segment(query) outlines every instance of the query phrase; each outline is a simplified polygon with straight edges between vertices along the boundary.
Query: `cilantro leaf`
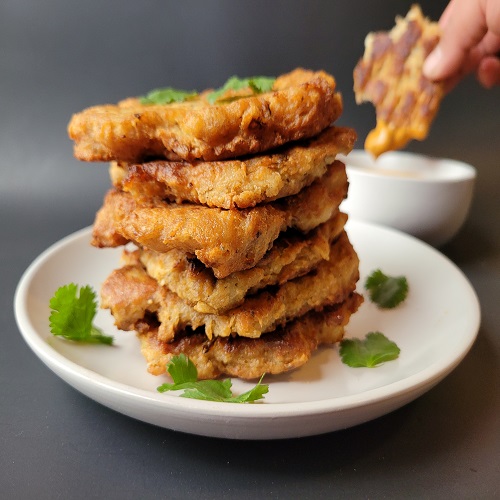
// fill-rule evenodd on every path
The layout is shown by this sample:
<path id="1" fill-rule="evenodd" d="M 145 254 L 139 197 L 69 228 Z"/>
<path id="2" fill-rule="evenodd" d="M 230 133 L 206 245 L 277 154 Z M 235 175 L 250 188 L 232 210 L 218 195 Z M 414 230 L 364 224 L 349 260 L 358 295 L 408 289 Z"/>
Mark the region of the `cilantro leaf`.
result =
<path id="1" fill-rule="evenodd" d="M 365 282 L 365 288 L 369 293 L 370 300 L 375 303 L 381 308 L 394 308 L 405 300 L 407 296 L 409 287 L 406 278 L 403 276 L 396 277 L 386 276 L 380 269 L 376 269 L 370 276 L 368 276 Z"/>
<path id="2" fill-rule="evenodd" d="M 167 370 L 174 382 L 174 384 L 192 383 L 197 381 L 197 371 L 196 367 L 192 361 L 184 354 L 180 354 L 180 355 L 173 357 L 167 365 Z"/>
<path id="3" fill-rule="evenodd" d="M 341 342 L 339 351 L 343 363 L 351 367 L 367 367 L 371 368 L 385 362 L 393 360 L 398 358 L 400 351 L 399 347 L 380 332 L 371 332 L 366 335 L 365 340 L 357 339 L 345 339 Z"/>
<path id="4" fill-rule="evenodd" d="M 262 379 L 263 381 L 264 373 L 259 380 L 259 382 L 253 388 L 246 392 L 238 396 L 232 398 L 230 402 L 241 403 L 250 403 L 260 399 L 264 398 L 264 394 L 268 393 L 269 389 L 268 384 L 262 384 Z"/>
<path id="5" fill-rule="evenodd" d="M 164 383 L 156 389 L 163 394 L 163 392 L 180 390 L 184 391 L 181 397 L 210 401 L 238 403 L 250 403 L 262 398 L 268 391 L 268 385 L 261 384 L 263 375 L 256 386 L 250 390 L 238 396 L 233 396 L 231 391 L 232 383 L 230 379 L 220 380 L 197 380 L 197 369 L 193 362 L 184 354 L 181 354 L 172 358 L 167 365 L 167 370 L 175 383 Z"/>
<path id="6" fill-rule="evenodd" d="M 210 103 L 213 104 L 220 99 L 223 94 L 229 90 L 239 90 L 249 88 L 253 94 L 257 94 L 271 91 L 276 78 L 259 76 L 248 78 L 240 78 L 236 76 L 231 76 L 222 87 L 208 94 L 207 98 Z"/>
<path id="7" fill-rule="evenodd" d="M 276 78 L 270 77 L 259 76 L 248 79 L 248 84 L 256 94 L 268 92 L 272 90 Z"/>
<path id="8" fill-rule="evenodd" d="M 187 91 L 175 89 L 170 87 L 165 87 L 167 88 L 154 89 L 144 96 L 139 97 L 140 104 L 168 104 L 176 102 L 183 102 L 187 100 L 195 98 L 198 94 L 194 91 Z"/>
<path id="9" fill-rule="evenodd" d="M 59 288 L 50 300 L 49 305 L 51 309 L 51 313 L 49 319 L 49 326 L 52 333 L 57 336 L 61 336 L 69 340 L 91 343 L 96 343 L 113 344 L 113 337 L 103 335 L 102 330 L 94 326 L 92 322 L 95 316 L 97 309 L 96 295 L 90 286 L 81 287 L 79 295 L 77 297 L 78 287 L 76 284 L 72 283 Z"/>

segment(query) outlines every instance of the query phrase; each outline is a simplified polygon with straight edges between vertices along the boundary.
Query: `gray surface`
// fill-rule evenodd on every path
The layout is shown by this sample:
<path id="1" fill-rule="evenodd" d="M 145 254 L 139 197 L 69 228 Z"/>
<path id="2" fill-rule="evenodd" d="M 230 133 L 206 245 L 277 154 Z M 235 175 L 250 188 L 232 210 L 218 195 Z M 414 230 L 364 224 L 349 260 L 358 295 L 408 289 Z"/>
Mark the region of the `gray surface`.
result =
<path id="1" fill-rule="evenodd" d="M 499 91 L 485 92 L 471 79 L 460 85 L 445 101 L 427 142 L 411 145 L 410 150 L 465 160 L 477 166 L 479 175 L 471 216 L 460 235 L 442 251 L 465 272 L 478 293 L 484 317 L 477 341 L 462 364 L 433 390 L 400 410 L 355 428 L 318 437 L 274 442 L 233 442 L 180 434 L 137 422 L 91 401 L 62 382 L 39 361 L 21 339 L 12 312 L 13 291 L 23 271 L 38 254 L 58 239 L 91 223 L 109 183 L 105 165 L 85 165 L 74 160 L 65 128 L 71 114 L 91 104 L 110 102 L 163 85 L 198 89 L 221 83 L 228 75 L 278 74 L 297 66 L 326 69 L 335 75 L 346 100 L 342 123 L 355 126 L 362 140 L 374 121 L 371 106 L 355 107 L 351 90 L 351 71 L 363 48 L 363 39 L 368 30 L 391 27 L 395 14 L 404 14 L 411 2 L 403 1 L 201 2 L 140 2 L 3 0 L 0 6 L 0 160 L 1 302 L 2 348 L 0 352 L 0 497 L 9 499 L 98 498 L 301 498 L 491 498 L 500 496 L 499 481 L 500 348 L 498 300 L 500 296 L 499 149 Z M 437 17 L 445 2 L 421 1 L 426 13 Z"/>

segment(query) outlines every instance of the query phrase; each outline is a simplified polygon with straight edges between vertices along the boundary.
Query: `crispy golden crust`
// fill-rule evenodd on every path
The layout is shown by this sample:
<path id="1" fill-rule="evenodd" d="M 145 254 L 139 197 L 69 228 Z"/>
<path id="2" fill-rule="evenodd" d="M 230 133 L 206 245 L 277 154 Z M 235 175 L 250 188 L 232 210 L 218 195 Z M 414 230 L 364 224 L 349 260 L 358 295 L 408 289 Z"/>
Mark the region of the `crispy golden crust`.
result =
<path id="1" fill-rule="evenodd" d="M 141 331 L 138 335 L 141 343 L 141 350 L 148 364 L 148 371 L 156 376 L 166 373 L 166 364 L 175 356 L 183 353 L 189 357 L 197 367 L 199 379 L 211 379 L 221 376 L 238 377 L 244 379 L 258 378 L 263 374 L 278 374 L 298 368 L 308 361 L 315 349 L 322 344 L 332 344 L 342 340 L 345 328 L 352 314 L 356 311 L 363 301 L 361 296 L 354 293 L 342 303 L 325 308 L 320 312 L 312 311 L 273 332 L 264 335 L 258 339 L 239 338 L 217 338 L 211 341 L 202 333 L 196 332 L 179 336 L 175 341 L 168 343 L 159 341 L 156 328 L 145 322 L 141 326 Z"/>
<path id="2" fill-rule="evenodd" d="M 100 247 L 116 246 L 123 240 L 129 240 L 139 245 L 161 252 L 175 249 L 194 254 L 203 264 L 212 269 L 216 277 L 222 278 L 234 272 L 253 267 L 269 249 L 281 231 L 291 227 L 307 232 L 329 219 L 336 211 L 347 192 L 347 179 L 344 165 L 336 160 L 329 168 L 326 174 L 296 195 L 252 208 L 226 210 L 189 204 L 179 204 L 156 201 L 139 205 L 130 194 L 112 190 L 107 193 L 103 206 L 97 215 L 93 230 L 93 245 Z"/>
<path id="3" fill-rule="evenodd" d="M 430 125 L 434 118 L 444 93 L 442 83 L 434 83 L 424 77 L 422 67 L 426 57 L 438 42 L 440 34 L 439 25 L 423 17 L 419 6 L 414 5 L 405 18 L 397 18 L 395 27 L 389 32 L 370 33 L 365 40 L 365 54 L 354 69 L 354 89 L 357 103 L 369 101 L 375 105 L 377 118 L 377 127 L 371 131 L 365 142 L 365 148 L 375 156 L 379 156 L 383 152 L 404 147 L 409 140 L 414 139 L 422 140 L 427 136 Z"/>
<path id="4" fill-rule="evenodd" d="M 241 305 L 220 315 L 199 313 L 167 288 L 161 286 L 139 265 L 128 265 L 113 271 L 103 284 L 101 291 L 101 306 L 110 309 L 117 327 L 124 330 L 135 329 L 142 310 L 142 318 L 149 312 L 155 312 L 159 322 L 158 338 L 163 341 L 172 341 L 177 333 L 189 327 L 194 330 L 202 326 L 207 338 L 237 336 L 256 338 L 313 309 L 319 310 L 324 307 L 344 301 L 355 289 L 359 277 L 358 268 L 359 262 L 356 254 L 344 231 L 337 241 L 331 247 L 330 260 L 321 262 L 311 273 L 273 288 L 266 288 L 254 295 L 246 297 Z M 123 307 L 124 296 L 128 302 L 127 306 Z M 141 295 L 138 290 L 148 291 Z M 152 291 L 156 283 L 157 289 Z"/>
<path id="5" fill-rule="evenodd" d="M 130 193 L 137 200 L 156 198 L 167 199 L 179 203 L 185 201 L 223 208 L 248 208 L 265 201 L 269 201 L 296 194 L 304 187 L 310 184 L 317 178 L 323 175 L 338 154 L 348 154 L 353 148 L 357 136 L 352 128 L 330 127 L 314 138 L 289 144 L 272 152 L 238 159 L 208 162 L 179 162 L 157 161 L 140 164 L 132 164 L 112 162 L 110 170 L 112 182 L 117 188 Z"/>
<path id="6" fill-rule="evenodd" d="M 306 235 L 293 230 L 282 233 L 275 242 L 272 248 L 253 268 L 233 273 L 222 279 L 215 278 L 212 272 L 187 253 L 176 250 L 161 253 L 146 249 L 137 250 L 133 253 L 125 252 L 124 262 L 131 264 L 141 262 L 149 275 L 175 293 L 197 311 L 202 313 L 221 314 L 241 304 L 246 296 L 270 285 L 280 285 L 290 280 L 306 274 L 314 268 L 323 260 L 328 260 L 330 255 L 330 246 L 333 241 L 342 231 L 347 219 L 346 214 L 338 213 L 328 221 Z"/>
<path id="7" fill-rule="evenodd" d="M 129 99 L 120 104 L 91 107 L 73 116 L 68 126 L 68 132 L 71 139 L 75 141 L 74 152 L 77 158 L 87 161 L 114 161 L 141 162 L 148 158 L 162 158 L 192 161 L 198 159 L 209 161 L 264 151 L 290 141 L 314 136 L 333 122 L 342 112 L 341 95 L 335 92 L 336 83 L 333 77 L 322 71 L 315 72 L 297 69 L 276 79 L 272 92 L 255 95 L 217 104 L 209 104 L 204 93 L 197 99 L 181 103 L 162 105 L 141 105 L 137 99 Z"/>

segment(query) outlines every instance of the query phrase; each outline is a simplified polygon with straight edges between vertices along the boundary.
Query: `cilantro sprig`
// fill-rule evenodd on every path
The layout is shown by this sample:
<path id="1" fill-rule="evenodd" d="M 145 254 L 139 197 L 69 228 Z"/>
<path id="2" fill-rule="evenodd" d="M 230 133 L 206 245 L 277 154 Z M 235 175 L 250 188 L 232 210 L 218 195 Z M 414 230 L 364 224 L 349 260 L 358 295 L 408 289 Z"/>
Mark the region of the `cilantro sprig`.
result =
<path id="1" fill-rule="evenodd" d="M 274 77 L 257 76 L 248 78 L 241 78 L 234 76 L 227 80 L 223 86 L 207 95 L 208 102 L 212 104 L 222 99 L 220 99 L 227 91 L 232 90 L 237 91 L 243 89 L 249 89 L 250 95 L 263 93 L 271 90 L 275 81 Z M 195 90 L 189 91 L 177 89 L 170 87 L 153 89 L 145 95 L 138 97 L 140 103 L 145 105 L 152 104 L 161 105 L 187 101 L 196 98 L 199 94 Z"/>
<path id="2" fill-rule="evenodd" d="M 222 87 L 208 94 L 207 99 L 212 105 L 217 101 L 229 90 L 237 91 L 243 89 L 249 88 L 253 95 L 271 91 L 276 78 L 271 77 L 259 76 L 247 78 L 240 78 L 236 76 L 231 76 Z"/>
<path id="3" fill-rule="evenodd" d="M 170 104 L 176 102 L 183 102 L 194 98 L 198 95 L 196 91 L 188 91 L 176 89 L 169 87 L 152 90 L 144 96 L 139 97 L 140 104 Z"/>
<path id="4" fill-rule="evenodd" d="M 339 352 L 343 363 L 351 367 L 367 367 L 372 368 L 382 363 L 393 360 L 398 358 L 400 351 L 399 347 L 394 342 L 389 340 L 385 335 L 380 332 L 369 332 L 364 339 L 343 339 L 340 345 Z"/>
<path id="5" fill-rule="evenodd" d="M 368 292 L 370 300 L 375 303 L 379 308 L 390 309 L 395 307 L 402 303 L 407 297 L 409 288 L 406 278 L 403 276 L 394 277 L 386 275 L 379 269 L 377 269 L 368 276 L 365 282 L 365 288 Z"/>
<path id="6" fill-rule="evenodd" d="M 157 388 L 158 392 L 183 390 L 181 397 L 210 401 L 236 403 L 252 403 L 262 398 L 268 391 L 270 387 L 266 384 L 261 384 L 264 374 L 254 388 L 238 396 L 233 396 L 231 391 L 232 383 L 230 379 L 220 380 L 197 380 L 198 376 L 196 366 L 185 354 L 181 354 L 172 358 L 167 365 L 167 370 L 175 383 L 164 383 Z"/>
<path id="7" fill-rule="evenodd" d="M 51 299 L 49 305 L 51 309 L 49 320 L 50 331 L 57 336 L 61 336 L 69 340 L 90 343 L 101 343 L 111 345 L 113 342 L 113 337 L 104 335 L 101 329 L 92 324 L 97 311 L 97 307 L 96 294 L 89 285 L 81 287 L 78 296 L 78 286 L 72 283 L 59 288 Z"/>

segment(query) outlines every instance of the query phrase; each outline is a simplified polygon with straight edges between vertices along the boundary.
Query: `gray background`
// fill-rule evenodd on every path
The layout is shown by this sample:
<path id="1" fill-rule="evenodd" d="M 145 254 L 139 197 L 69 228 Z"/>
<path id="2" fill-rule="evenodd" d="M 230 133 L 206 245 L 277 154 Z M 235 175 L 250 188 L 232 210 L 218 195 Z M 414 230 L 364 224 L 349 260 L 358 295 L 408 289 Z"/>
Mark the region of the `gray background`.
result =
<path id="1" fill-rule="evenodd" d="M 220 85 L 229 75 L 276 75 L 300 65 L 333 73 L 344 96 L 345 110 L 340 123 L 357 128 L 361 144 L 375 120 L 371 105 L 355 106 L 352 91 L 352 70 L 363 51 L 363 41 L 367 31 L 391 28 L 395 15 L 406 13 L 412 1 L 183 1 L 125 1 L 2 0 L 0 7 L 0 232 L 1 297 L 0 318 L 2 341 L 0 352 L 0 497 L 5 498 L 214 498 L 396 498 L 492 498 L 499 495 L 500 340 L 498 302 L 500 296 L 499 157 L 499 90 L 485 91 L 470 77 L 446 98 L 427 141 L 409 145 L 409 150 L 464 160 L 477 166 L 479 175 L 471 216 L 459 236 L 441 250 L 465 272 L 479 295 L 484 316 L 477 342 L 462 364 L 432 391 L 398 411 L 361 426 L 323 436 L 275 442 L 234 442 L 184 435 L 137 422 L 89 400 L 53 375 L 25 345 L 14 322 L 12 303 L 15 287 L 23 271 L 40 252 L 67 234 L 90 224 L 109 184 L 106 165 L 76 162 L 65 129 L 71 114 L 93 104 L 111 102 L 161 86 L 196 89 Z M 425 13 L 437 20 L 445 1 L 421 1 Z"/>

